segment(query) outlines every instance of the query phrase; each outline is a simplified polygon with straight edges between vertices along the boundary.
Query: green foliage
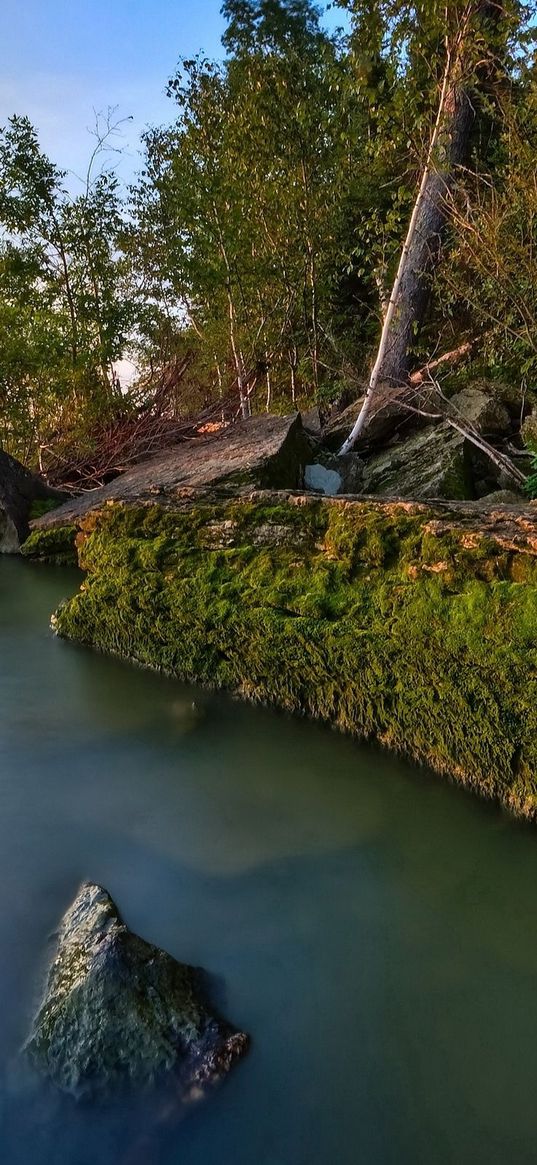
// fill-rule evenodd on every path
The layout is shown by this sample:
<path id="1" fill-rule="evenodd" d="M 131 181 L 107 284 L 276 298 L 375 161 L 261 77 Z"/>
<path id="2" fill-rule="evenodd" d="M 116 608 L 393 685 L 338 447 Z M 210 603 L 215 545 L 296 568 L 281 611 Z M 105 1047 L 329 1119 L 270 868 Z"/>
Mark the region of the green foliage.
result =
<path id="1" fill-rule="evenodd" d="M 331 401 L 363 377 L 377 341 L 380 316 L 390 288 L 431 133 L 448 42 L 455 43 L 461 27 L 469 44 L 464 85 L 477 109 L 471 166 L 460 186 L 469 228 L 462 246 L 457 221 L 444 281 L 435 289 L 423 345 L 425 355 L 438 348 L 440 333 L 467 331 L 475 320 L 483 332 L 482 365 L 494 371 L 500 359 L 510 363 L 515 376 L 529 375 L 534 328 L 532 221 L 523 223 L 524 193 L 531 181 L 530 147 L 525 175 L 517 179 L 508 158 L 513 108 L 531 103 L 529 72 L 532 6 L 509 0 L 498 15 L 497 5 L 396 0 L 342 0 L 348 28 L 330 36 L 322 27 L 317 9 L 306 0 L 229 0 L 224 4 L 226 60 L 218 64 L 201 59 L 185 61 L 168 87 L 180 110 L 175 126 L 146 134 L 146 169 L 134 193 L 133 258 L 151 292 L 153 315 L 144 334 L 149 345 L 160 335 L 170 342 L 169 320 L 187 320 L 195 343 L 197 367 L 212 395 L 237 383 L 254 388 L 255 407 L 285 407 L 288 399 Z M 485 273 L 492 234 L 483 230 L 477 265 L 471 255 L 471 235 L 483 208 L 485 188 L 496 198 L 505 182 L 504 263 L 517 301 L 514 312 L 492 267 Z M 526 304 L 525 334 L 514 316 Z"/>
<path id="2" fill-rule="evenodd" d="M 224 59 L 184 59 L 167 85 L 175 110 L 173 122 L 145 132 L 143 169 L 125 203 L 113 174 L 91 170 L 79 196 L 68 196 L 64 174 L 43 153 L 28 118 L 12 117 L 0 132 L 0 444 L 33 463 L 68 430 L 82 446 L 95 422 L 113 417 L 125 404 L 112 375 L 113 363 L 127 351 L 142 365 L 141 398 L 148 379 L 188 355 L 192 363 L 173 407 L 177 416 L 192 413 L 238 388 L 243 410 L 281 410 L 357 395 L 370 364 L 430 139 L 449 45 L 465 32 L 465 77 L 459 79 L 475 112 L 471 154 L 449 206 L 450 233 L 439 277 L 432 288 L 426 328 L 413 344 L 415 361 L 455 346 L 462 336 L 479 334 L 476 357 L 481 371 L 503 376 L 532 393 L 537 367 L 537 207 L 534 176 L 537 102 L 533 46 L 535 3 L 452 0 L 339 0 L 346 28 L 329 33 L 312 0 L 225 0 Z"/>
<path id="3" fill-rule="evenodd" d="M 320 27 L 317 10 L 310 3 L 229 3 L 223 9 L 229 23 L 224 42 L 230 54 L 221 65 L 201 59 L 185 61 L 168 88 L 180 111 L 175 126 L 146 134 L 146 169 L 134 195 L 135 221 L 131 237 L 135 263 L 143 267 L 145 282 L 165 312 L 188 319 L 201 345 L 201 359 L 211 376 L 214 392 L 238 379 L 257 382 L 257 407 L 288 407 L 288 400 L 330 394 L 324 384 L 340 379 L 343 363 L 366 353 L 377 326 L 378 296 L 374 276 L 379 250 L 386 250 L 386 224 L 380 224 L 381 243 L 371 243 L 376 228 L 365 226 L 379 195 L 380 170 L 374 171 L 367 146 L 367 109 L 350 82 L 350 61 L 339 42 Z"/>
<path id="4" fill-rule="evenodd" d="M 116 177 L 104 172 L 93 178 L 90 170 L 84 191 L 76 197 L 69 196 L 64 185 L 64 174 L 41 152 L 36 132 L 26 117 L 13 116 L 0 131 L 0 444 L 24 460 L 36 463 L 39 450 L 58 437 L 58 432 L 82 424 L 83 428 L 117 408 L 117 394 L 112 369 L 113 361 L 121 356 L 132 320 L 132 306 L 122 284 L 122 265 L 117 250 L 122 218 Z"/>
<path id="5" fill-rule="evenodd" d="M 528 477 L 525 484 L 525 490 L 530 498 L 537 498 L 537 458 L 536 435 L 534 422 L 530 418 L 530 422 L 524 426 L 523 433 L 527 448 L 532 452 L 531 468 L 532 472 Z"/>
<path id="6" fill-rule="evenodd" d="M 61 502 L 52 498 L 41 500 L 34 500 L 30 508 L 30 520 L 35 520 L 56 509 L 61 503 Z"/>
<path id="7" fill-rule="evenodd" d="M 537 695 L 535 639 L 537 627 L 537 569 L 533 554 L 506 550 L 492 539 L 456 527 L 439 532 L 427 511 L 410 511 L 406 506 L 318 501 L 272 505 L 260 497 L 259 502 L 232 501 L 171 512 L 160 507 L 112 506 L 84 521 L 79 563 L 88 574 L 80 593 L 58 610 L 54 623 L 60 634 L 188 680 L 231 689 L 246 697 L 319 718 L 362 737 L 374 737 L 532 818 L 537 815 Z"/>

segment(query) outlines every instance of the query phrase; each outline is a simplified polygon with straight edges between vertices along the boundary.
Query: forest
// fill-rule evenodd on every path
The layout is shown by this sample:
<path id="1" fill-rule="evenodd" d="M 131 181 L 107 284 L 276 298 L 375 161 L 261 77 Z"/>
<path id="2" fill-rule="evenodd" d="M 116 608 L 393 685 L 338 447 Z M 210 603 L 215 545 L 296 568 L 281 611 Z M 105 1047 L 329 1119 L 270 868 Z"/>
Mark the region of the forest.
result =
<path id="1" fill-rule="evenodd" d="M 523 422 L 537 402 L 537 89 L 535 5 L 511 0 L 339 0 L 340 26 L 328 30 L 321 10 L 308 0 L 225 0 L 222 58 L 182 58 L 168 84 L 170 124 L 146 129 L 138 174 L 127 190 L 114 172 L 122 125 L 112 110 L 98 118 L 84 182 L 76 188 L 40 147 L 38 132 L 22 111 L 15 111 L 0 131 L 0 446 L 56 483 L 100 484 L 118 461 L 179 437 L 194 417 L 216 424 L 255 413 L 319 409 L 322 419 L 366 395 L 355 438 L 366 438 L 372 411 L 384 411 L 388 432 L 394 411 L 442 413 L 450 396 L 467 383 L 503 384 Z M 121 385 L 116 366 L 124 357 L 133 362 L 137 375 Z M 532 423 L 527 420 L 518 446 L 532 445 Z"/>

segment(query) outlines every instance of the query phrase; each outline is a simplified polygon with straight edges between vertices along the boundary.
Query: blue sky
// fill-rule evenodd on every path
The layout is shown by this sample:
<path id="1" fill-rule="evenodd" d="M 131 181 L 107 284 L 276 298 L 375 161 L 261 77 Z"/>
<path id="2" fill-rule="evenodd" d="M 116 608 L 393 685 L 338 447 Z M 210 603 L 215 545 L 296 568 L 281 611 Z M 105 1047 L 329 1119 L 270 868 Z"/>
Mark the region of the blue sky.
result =
<path id="1" fill-rule="evenodd" d="M 119 116 L 132 115 L 133 121 L 125 129 L 128 156 L 120 162 L 120 171 L 126 179 L 137 167 L 137 143 L 143 126 L 170 120 L 174 106 L 164 95 L 164 86 L 179 57 L 203 50 L 210 56 L 218 56 L 223 25 L 219 12 L 221 0 L 97 0 L 2 0 L 2 35 L 0 41 L 0 125 L 14 112 L 28 115 L 38 129 L 42 146 L 60 166 L 78 173 L 84 170 L 92 146 L 86 127 L 94 123 L 93 109 L 102 110 L 117 104 Z"/>
<path id="2" fill-rule="evenodd" d="M 94 126 L 94 110 L 102 111 L 117 105 L 119 117 L 132 116 L 133 121 L 123 128 L 126 155 L 118 162 L 118 172 L 127 182 L 139 166 L 138 143 L 144 126 L 165 123 L 173 118 L 173 103 L 164 96 L 165 84 L 180 57 L 203 51 L 210 57 L 222 55 L 220 40 L 224 25 L 220 13 L 221 0 L 2 0 L 2 34 L 0 40 L 0 126 L 12 113 L 27 114 L 38 130 L 42 147 L 58 165 L 71 172 L 68 184 L 74 193 L 78 184 L 73 174 L 84 174 L 93 143 L 86 127 Z M 340 12 L 329 19 L 332 26 L 341 21 Z"/>

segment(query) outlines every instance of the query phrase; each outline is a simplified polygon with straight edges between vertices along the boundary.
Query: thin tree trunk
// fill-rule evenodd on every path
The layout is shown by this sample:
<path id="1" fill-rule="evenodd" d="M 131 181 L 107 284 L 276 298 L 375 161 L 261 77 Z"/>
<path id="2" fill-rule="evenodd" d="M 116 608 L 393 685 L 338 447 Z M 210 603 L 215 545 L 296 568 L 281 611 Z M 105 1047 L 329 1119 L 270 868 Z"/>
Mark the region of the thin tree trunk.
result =
<path id="1" fill-rule="evenodd" d="M 291 380 L 291 393 L 293 406 L 296 404 L 297 396 L 297 378 L 298 356 L 296 344 L 293 344 L 293 348 L 289 352 L 289 357 Z"/>
<path id="2" fill-rule="evenodd" d="M 266 372 L 266 411 L 269 415 L 272 404 L 272 384 L 270 370 L 270 361 L 268 351 L 265 352 Z"/>
<path id="3" fill-rule="evenodd" d="M 223 392 L 223 381 L 221 368 L 216 353 L 214 353 L 214 358 L 217 380 L 219 401 L 223 402 L 224 393 Z M 225 421 L 225 412 L 222 404 L 221 413 L 221 420 L 223 424 Z"/>
<path id="4" fill-rule="evenodd" d="M 78 356 L 78 333 L 77 320 L 66 252 L 61 231 L 58 223 L 53 213 L 52 219 L 57 235 L 57 247 L 60 257 L 63 273 L 65 290 L 68 306 L 71 328 L 71 354 L 73 367 L 76 367 Z"/>
<path id="5" fill-rule="evenodd" d="M 341 456 L 348 453 L 365 429 L 374 404 L 376 411 L 408 384 L 411 347 L 424 316 L 429 296 L 431 276 L 439 260 L 441 236 L 445 225 L 447 196 L 453 187 L 457 168 L 464 162 L 475 111 L 466 88 L 470 70 L 468 58 L 473 27 L 476 18 L 491 17 L 496 6 L 489 0 L 475 0 L 468 5 L 452 43 L 446 43 L 446 60 L 436 119 L 420 184 L 410 221 L 385 317 L 376 358 L 361 411 L 351 432 L 340 451 Z"/>
<path id="6" fill-rule="evenodd" d="M 241 412 L 243 419 L 247 419 L 252 416 L 251 399 L 257 380 L 255 376 L 252 384 L 251 381 L 251 374 L 244 371 L 246 367 L 242 350 L 239 350 L 239 364 L 241 371 L 241 386 L 240 388 Z"/>
<path id="7" fill-rule="evenodd" d="M 242 418 L 247 419 L 251 413 L 244 373 L 244 369 L 241 355 L 237 349 L 235 333 L 235 313 L 232 295 L 228 286 L 228 308 L 229 322 L 230 342 L 236 374 L 236 381 L 239 393 L 240 406 Z"/>

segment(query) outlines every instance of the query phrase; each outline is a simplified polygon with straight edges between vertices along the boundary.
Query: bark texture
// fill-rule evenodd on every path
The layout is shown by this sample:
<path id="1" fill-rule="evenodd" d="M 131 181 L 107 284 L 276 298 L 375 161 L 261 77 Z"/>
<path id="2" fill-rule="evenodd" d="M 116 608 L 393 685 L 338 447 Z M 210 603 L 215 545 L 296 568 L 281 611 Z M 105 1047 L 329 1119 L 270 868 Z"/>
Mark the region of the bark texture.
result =
<path id="1" fill-rule="evenodd" d="M 476 76 L 473 61 L 473 43 L 476 30 L 490 29 L 497 23 L 500 13 L 497 5 L 489 0 L 476 0 L 467 6 L 452 42 L 446 44 L 446 61 L 436 120 L 427 157 L 384 321 L 377 356 L 364 402 L 359 417 L 341 452 L 348 452 L 369 423 L 369 419 L 408 386 L 412 347 L 424 318 L 429 298 L 432 275 L 439 261 L 442 238 L 447 218 L 449 200 L 462 165 L 466 162 L 472 125 L 475 117 Z"/>

